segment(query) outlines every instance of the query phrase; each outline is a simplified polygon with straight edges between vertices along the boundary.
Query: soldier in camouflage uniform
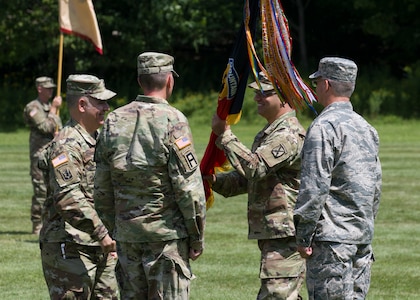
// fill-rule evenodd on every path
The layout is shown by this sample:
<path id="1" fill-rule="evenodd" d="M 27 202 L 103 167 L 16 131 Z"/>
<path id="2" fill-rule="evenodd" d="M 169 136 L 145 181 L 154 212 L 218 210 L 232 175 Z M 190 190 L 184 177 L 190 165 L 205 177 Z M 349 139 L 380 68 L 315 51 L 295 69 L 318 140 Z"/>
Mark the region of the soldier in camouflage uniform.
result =
<path id="1" fill-rule="evenodd" d="M 203 252 L 205 215 L 205 195 L 188 121 L 182 113 L 168 104 L 174 85 L 174 76 L 179 77 L 173 69 L 174 58 L 163 53 L 147 52 L 138 56 L 138 82 L 144 93 L 128 104 L 115 110 L 109 114 L 99 138 L 95 154 L 97 166 L 95 181 L 95 207 L 109 231 L 113 232 L 118 244 L 118 255 L 122 273 L 119 279 L 122 299 L 189 299 L 190 282 L 193 277 L 190 266 L 189 259 L 195 260 Z"/>
<path id="2" fill-rule="evenodd" d="M 255 82 L 250 84 L 251 88 L 255 89 L 256 94 L 254 99 L 258 106 L 258 113 L 268 121 L 267 125 L 256 135 L 251 150 L 244 146 L 232 132 L 229 126 L 215 114 L 213 118 L 212 127 L 213 131 L 217 136 L 216 145 L 223 150 L 235 170 L 231 172 L 217 174 L 208 179 L 214 190 L 226 197 L 234 196 L 239 194 L 248 193 L 248 207 L 249 239 L 257 239 L 261 255 L 260 279 L 261 285 L 257 299 L 300 299 L 299 291 L 304 282 L 305 264 L 297 251 L 293 218 L 293 211 L 299 186 L 300 162 L 300 154 L 306 132 L 296 117 L 295 111 L 286 103 L 281 102 L 269 80 L 261 73 L 260 80 L 263 90 L 263 94 Z"/>
<path id="3" fill-rule="evenodd" d="M 370 285 L 370 273 L 373 256 L 371 245 L 374 229 L 374 220 L 378 211 L 381 188 L 381 168 L 378 155 L 379 145 L 379 138 L 375 129 L 353 110 L 350 99 L 355 87 L 357 67 L 353 61 L 335 57 L 326 57 L 320 61 L 318 71 L 309 77 L 314 80 L 319 104 L 324 105 L 324 110 L 312 123 L 307 133 L 302 153 L 302 169 L 301 184 L 295 210 L 295 220 L 298 249 L 302 256 L 307 259 L 307 286 L 310 299 L 322 300 L 327 299 L 365 299 Z"/>
<path id="4" fill-rule="evenodd" d="M 45 205 L 45 214 L 40 235 L 40 243 L 43 271 L 51 299 L 118 299 L 118 286 L 115 276 L 116 252 L 116 245 L 94 209 L 93 192 L 95 165 L 93 158 L 98 128 L 103 124 L 105 113 L 110 109 L 107 101 L 113 97 L 116 93 L 106 89 L 103 81 L 92 75 L 70 75 L 67 81 L 67 103 L 71 118 L 50 144 L 43 149 L 39 165 L 48 181 L 48 195 Z"/>
<path id="5" fill-rule="evenodd" d="M 33 192 L 31 208 L 32 233 L 38 235 L 42 225 L 42 209 L 46 196 L 46 186 L 42 175 L 42 171 L 38 168 L 38 151 L 54 138 L 54 133 L 62 127 L 61 119 L 57 114 L 62 102 L 61 96 L 56 96 L 50 105 L 49 100 L 52 96 L 53 90 L 56 86 L 51 78 L 47 77 L 40 77 L 36 79 L 35 83 L 38 94 L 37 98 L 27 104 L 24 110 L 24 121 L 30 128 L 30 135 L 29 139 L 30 151 L 30 172 L 33 188 Z"/>

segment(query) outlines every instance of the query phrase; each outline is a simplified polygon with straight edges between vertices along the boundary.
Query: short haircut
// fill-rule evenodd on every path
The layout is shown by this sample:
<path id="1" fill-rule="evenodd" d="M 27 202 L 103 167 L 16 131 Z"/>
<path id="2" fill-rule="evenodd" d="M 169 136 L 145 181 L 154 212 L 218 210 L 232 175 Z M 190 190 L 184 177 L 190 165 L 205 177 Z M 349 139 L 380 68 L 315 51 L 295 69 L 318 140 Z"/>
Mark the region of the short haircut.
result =
<path id="1" fill-rule="evenodd" d="M 67 105 L 69 109 L 72 108 L 76 107 L 78 103 L 78 101 L 81 97 L 85 97 L 84 96 L 78 95 L 67 95 L 66 98 Z"/>
<path id="2" fill-rule="evenodd" d="M 354 91 L 355 87 L 355 83 L 353 82 L 346 82 L 338 81 L 327 79 L 330 83 L 330 85 L 336 96 L 341 96 L 350 98 Z"/>
<path id="3" fill-rule="evenodd" d="M 164 88 L 166 84 L 167 76 L 169 75 L 169 71 L 165 73 L 147 74 L 142 74 L 138 76 L 138 79 L 143 89 L 148 90 L 160 90 Z"/>

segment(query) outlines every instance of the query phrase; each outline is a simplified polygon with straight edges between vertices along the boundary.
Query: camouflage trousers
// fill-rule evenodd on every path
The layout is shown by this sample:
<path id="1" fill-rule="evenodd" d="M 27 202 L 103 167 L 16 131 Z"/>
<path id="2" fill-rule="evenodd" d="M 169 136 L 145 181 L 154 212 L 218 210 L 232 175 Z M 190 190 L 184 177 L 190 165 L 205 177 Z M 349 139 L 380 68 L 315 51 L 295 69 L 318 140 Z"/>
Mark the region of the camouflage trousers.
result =
<path id="1" fill-rule="evenodd" d="M 297 250 L 295 237 L 290 237 L 286 238 L 265 240 L 259 240 L 258 243 L 261 253 L 261 261 L 260 272 L 261 286 L 256 300 L 292 300 L 301 299 L 299 293 L 305 279 L 305 260 L 301 258 Z"/>
<path id="2" fill-rule="evenodd" d="M 74 243 L 40 243 L 41 255 L 44 277 L 48 287 L 51 299 L 80 300 L 93 299 L 114 300 L 118 300 L 118 286 L 115 274 L 115 268 L 116 260 L 110 255 L 104 255 L 100 247 L 79 245 Z"/>
<path id="3" fill-rule="evenodd" d="M 45 200 L 46 199 L 47 191 L 42 171 L 38 167 L 38 156 L 33 156 L 35 157 L 31 157 L 30 170 L 31 179 L 33 188 L 33 194 L 31 202 L 31 220 L 33 224 L 34 229 L 40 229 L 42 222 L 42 211 Z"/>
<path id="4" fill-rule="evenodd" d="M 193 276 L 189 264 L 189 247 L 186 239 L 182 239 L 162 242 L 148 243 L 129 243 L 119 242 L 118 252 L 119 260 L 119 272 L 118 276 L 121 290 L 121 299 L 125 300 L 129 299 L 156 300 L 185 300 L 189 299 L 190 287 L 190 282 Z"/>
<path id="5" fill-rule="evenodd" d="M 307 287 L 310 300 L 334 300 L 332 299 L 342 300 L 365 299 L 370 285 L 371 265 L 373 261 L 372 245 L 356 245 L 327 242 L 318 242 L 313 243 L 312 247 L 313 251 L 312 256 L 307 261 Z"/>

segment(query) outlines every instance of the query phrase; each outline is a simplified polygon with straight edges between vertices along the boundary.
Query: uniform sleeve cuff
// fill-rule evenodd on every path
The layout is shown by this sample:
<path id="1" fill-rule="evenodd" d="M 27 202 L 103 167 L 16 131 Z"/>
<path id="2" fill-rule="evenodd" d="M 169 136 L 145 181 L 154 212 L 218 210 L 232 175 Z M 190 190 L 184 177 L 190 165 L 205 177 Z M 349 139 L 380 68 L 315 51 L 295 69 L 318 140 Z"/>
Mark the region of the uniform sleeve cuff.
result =
<path id="1" fill-rule="evenodd" d="M 96 229 L 92 235 L 92 238 L 95 240 L 100 241 L 108 234 L 108 230 L 107 229 L 103 224 Z"/>

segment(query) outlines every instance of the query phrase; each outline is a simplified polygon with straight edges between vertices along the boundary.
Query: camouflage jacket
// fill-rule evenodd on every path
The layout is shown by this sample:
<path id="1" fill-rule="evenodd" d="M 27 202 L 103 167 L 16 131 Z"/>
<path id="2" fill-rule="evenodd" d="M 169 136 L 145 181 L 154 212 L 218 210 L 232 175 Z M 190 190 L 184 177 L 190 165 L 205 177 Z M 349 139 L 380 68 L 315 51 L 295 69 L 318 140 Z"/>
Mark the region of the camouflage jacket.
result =
<path id="1" fill-rule="evenodd" d="M 58 130 L 62 128 L 61 118 L 58 115 L 50 113 L 50 107 L 51 107 L 49 103 L 45 104 L 41 103 L 37 98 L 26 105 L 24 109 L 24 120 L 26 124 L 30 127 L 30 135 L 29 139 L 30 149 L 30 153 L 31 157 L 44 146 L 54 138 L 54 133 Z"/>
<path id="2" fill-rule="evenodd" d="M 168 104 L 165 99 L 145 96 L 138 96 L 135 101 L 117 109 L 109 114 L 99 137 L 95 155 L 97 166 L 95 181 L 95 207 L 114 238 L 119 241 L 145 243 L 185 238 L 189 238 L 191 247 L 198 250 L 203 247 L 205 215 L 205 195 L 197 159 L 193 145 L 191 132 L 186 116 Z"/>
<path id="3" fill-rule="evenodd" d="M 379 138 L 376 130 L 354 111 L 350 102 L 339 102 L 328 105 L 313 122 L 309 128 L 302 153 L 302 168 L 301 185 L 295 211 L 296 233 L 298 245 L 309 246 L 312 240 L 336 242 L 350 244 L 368 244 L 372 242 L 374 227 L 374 219 L 378 211 L 381 188 L 381 168 L 378 155 L 379 147 Z"/>
<path id="4" fill-rule="evenodd" d="M 248 207 L 249 239 L 270 239 L 294 236 L 295 232 L 293 220 L 293 211 L 299 186 L 300 164 L 300 154 L 305 135 L 305 130 L 300 124 L 294 112 L 289 112 L 267 126 L 256 135 L 251 150 L 244 146 L 230 130 L 225 131 L 216 141 L 217 146 L 223 150 L 235 170 L 231 172 L 217 174 L 217 179 L 213 186 L 213 190 L 227 197 L 248 192 Z"/>
<path id="5" fill-rule="evenodd" d="M 73 120 L 70 120 L 51 143 L 41 152 L 39 166 L 44 172 L 48 186 L 47 199 L 45 203 L 45 214 L 43 218 L 43 225 L 40 235 L 40 242 L 73 242 L 83 245 L 99 246 L 98 241 L 105 237 L 108 232 L 95 211 L 93 199 L 93 189 L 95 169 L 94 156 L 94 149 L 96 141 L 83 127 Z"/>

